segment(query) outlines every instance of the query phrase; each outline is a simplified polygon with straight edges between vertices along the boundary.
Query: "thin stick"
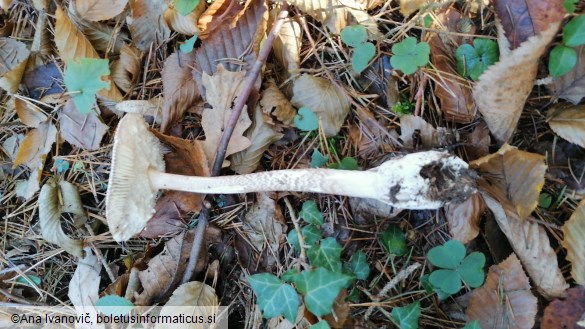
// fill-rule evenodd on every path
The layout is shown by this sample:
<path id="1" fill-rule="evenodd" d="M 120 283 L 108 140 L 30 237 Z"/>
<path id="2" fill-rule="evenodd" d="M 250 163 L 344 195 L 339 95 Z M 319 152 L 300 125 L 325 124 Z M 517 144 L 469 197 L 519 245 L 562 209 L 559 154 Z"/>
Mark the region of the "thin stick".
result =
<path id="1" fill-rule="evenodd" d="M 263 47 L 260 51 L 257 58 L 250 71 L 243 89 L 237 98 L 231 115 L 220 140 L 213 164 L 211 176 L 218 176 L 221 171 L 223 161 L 225 156 L 229 141 L 235 128 L 237 122 L 265 62 L 271 50 L 274 41 L 288 14 L 288 2 L 283 2 L 282 8 L 265 42 Z M 204 238 L 205 229 L 208 223 L 209 209 L 204 207 L 201 212 L 187 266 L 184 274 L 181 283 L 189 282 L 193 276 L 198 258 Z"/>

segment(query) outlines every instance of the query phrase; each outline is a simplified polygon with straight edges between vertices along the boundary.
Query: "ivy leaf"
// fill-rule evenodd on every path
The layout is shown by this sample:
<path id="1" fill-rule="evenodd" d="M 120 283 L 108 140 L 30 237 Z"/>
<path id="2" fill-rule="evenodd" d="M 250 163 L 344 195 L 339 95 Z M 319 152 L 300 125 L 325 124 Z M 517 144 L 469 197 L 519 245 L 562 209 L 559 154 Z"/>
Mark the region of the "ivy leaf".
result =
<path id="1" fill-rule="evenodd" d="M 499 49 L 497 43 L 491 40 L 477 38 L 473 40 L 473 46 L 466 44 L 460 45 L 456 51 L 457 71 L 461 76 L 468 76 L 475 81 L 479 79 L 479 77 L 488 67 L 496 62 L 499 58 Z"/>
<path id="2" fill-rule="evenodd" d="M 418 301 L 408 305 L 404 307 L 395 307 L 392 311 L 392 316 L 395 322 L 399 324 L 400 329 L 418 329 L 418 323 L 421 313 L 420 304 Z"/>
<path id="3" fill-rule="evenodd" d="M 334 237 L 329 237 L 321 240 L 319 244 L 315 245 L 308 249 L 307 254 L 309 261 L 312 266 L 318 267 L 322 267 L 334 272 L 341 272 L 341 256 L 342 248 Z"/>
<path id="4" fill-rule="evenodd" d="M 319 226 L 323 224 L 323 216 L 317 206 L 316 202 L 312 200 L 303 203 L 302 209 L 299 213 L 299 217 L 303 219 L 308 223 L 314 225 Z"/>
<path id="5" fill-rule="evenodd" d="M 308 245 L 313 245 L 319 241 L 322 237 L 320 229 L 318 227 L 311 225 L 306 225 L 308 226 L 304 226 L 301 230 L 301 233 L 304 239 L 305 244 Z"/>
<path id="6" fill-rule="evenodd" d="M 300 252 L 301 248 L 300 243 L 296 229 L 292 229 L 287 235 L 287 239 L 295 251 Z"/>
<path id="7" fill-rule="evenodd" d="M 352 68 L 358 73 L 360 73 L 366 69 L 371 59 L 375 57 L 376 50 L 375 46 L 371 42 L 367 42 L 361 44 L 354 48 L 354 52 L 351 59 Z"/>
<path id="8" fill-rule="evenodd" d="M 567 46 L 572 47 L 576 47 L 585 44 L 585 14 L 577 16 L 570 21 L 566 24 L 563 30 L 563 43 Z"/>
<path id="9" fill-rule="evenodd" d="M 409 37 L 401 42 L 394 44 L 392 48 L 393 55 L 390 60 L 392 67 L 401 71 L 406 75 L 414 73 L 420 67 L 426 66 L 429 62 L 430 50 L 430 46 L 425 42 L 418 43 L 415 37 Z"/>
<path id="10" fill-rule="evenodd" d="M 298 114 L 294 117 L 293 121 L 295 126 L 301 130 L 306 131 L 310 131 L 318 129 L 319 125 L 319 121 L 317 115 L 307 107 L 302 107 L 298 110 Z"/>
<path id="11" fill-rule="evenodd" d="M 429 261 L 435 266 L 447 269 L 456 269 L 463 260 L 466 252 L 465 247 L 460 241 L 456 240 L 450 240 L 443 245 L 435 247 L 430 250 L 427 255 Z"/>
<path id="12" fill-rule="evenodd" d="M 403 231 L 397 225 L 391 224 L 384 232 L 380 234 L 379 239 L 380 243 L 384 246 L 388 253 L 392 255 L 401 256 L 407 253 L 408 249 L 406 243 L 406 239 Z"/>
<path id="13" fill-rule="evenodd" d="M 366 280 L 370 273 L 370 269 L 367 260 L 366 254 L 362 251 L 358 251 L 358 252 L 352 255 L 349 262 L 345 265 L 345 271 L 351 273 L 355 275 L 357 279 L 362 280 Z"/>
<path id="14" fill-rule="evenodd" d="M 354 26 L 346 26 L 341 32 L 341 40 L 347 45 L 351 47 L 357 47 L 361 44 L 365 43 L 368 38 L 367 31 L 365 27 L 361 25 L 356 25 Z"/>
<path id="15" fill-rule="evenodd" d="M 315 148 L 311 158 L 311 161 L 309 166 L 312 168 L 316 168 L 323 167 L 328 162 L 329 158 L 329 156 L 324 156 L 319 150 Z"/>
<path id="16" fill-rule="evenodd" d="M 64 75 L 64 82 L 67 89 L 71 94 L 71 97 L 79 111 L 86 114 L 90 112 L 95 102 L 95 94 L 102 89 L 110 90 L 110 83 L 101 79 L 102 76 L 110 75 L 107 59 L 81 58 L 77 60 L 66 60 L 67 66 Z"/>
<path id="17" fill-rule="evenodd" d="M 333 272 L 323 268 L 317 268 L 316 270 L 304 271 L 293 278 L 298 290 L 304 295 L 305 305 L 310 312 L 319 317 L 331 313 L 334 301 L 341 291 L 351 283 L 352 279 L 350 276 L 337 272 Z"/>
<path id="18" fill-rule="evenodd" d="M 297 315 L 300 302 L 298 295 L 292 286 L 283 282 L 277 277 L 268 273 L 262 273 L 249 276 L 248 280 L 257 297 L 257 302 L 265 318 L 270 318 L 282 315 L 288 320 L 294 323 Z"/>
<path id="19" fill-rule="evenodd" d="M 200 1 L 201 0 L 174 0 L 174 5 L 177 10 L 181 15 L 185 16 L 192 12 L 198 5 Z"/>
<path id="20" fill-rule="evenodd" d="M 575 66 L 577 62 L 578 58 L 576 51 L 573 48 L 562 45 L 556 45 L 550 53 L 549 60 L 549 73 L 553 76 L 561 76 L 571 71 Z"/>

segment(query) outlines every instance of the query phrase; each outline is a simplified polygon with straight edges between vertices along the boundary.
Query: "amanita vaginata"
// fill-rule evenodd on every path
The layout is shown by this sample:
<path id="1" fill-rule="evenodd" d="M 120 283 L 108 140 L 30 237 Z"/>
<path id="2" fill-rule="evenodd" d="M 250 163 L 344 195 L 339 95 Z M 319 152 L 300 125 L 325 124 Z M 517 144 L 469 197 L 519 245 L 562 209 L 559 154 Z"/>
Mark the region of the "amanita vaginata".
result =
<path id="1" fill-rule="evenodd" d="M 106 211 L 107 221 L 114 239 L 119 242 L 127 240 L 142 230 L 153 214 L 158 190 L 166 189 L 208 194 L 223 194 L 268 191 L 289 191 L 322 193 L 376 199 L 398 208 L 411 209 L 436 209 L 450 202 L 460 202 L 476 192 L 474 174 L 463 160 L 444 152 L 433 151 L 414 153 L 389 160 L 377 167 L 366 171 L 356 171 L 325 169 L 298 169 L 269 171 L 242 175 L 211 177 L 187 176 L 164 173 L 165 167 L 159 141 L 149 130 L 141 115 L 128 113 L 119 123 L 114 140 L 112 163 L 106 200 Z"/>

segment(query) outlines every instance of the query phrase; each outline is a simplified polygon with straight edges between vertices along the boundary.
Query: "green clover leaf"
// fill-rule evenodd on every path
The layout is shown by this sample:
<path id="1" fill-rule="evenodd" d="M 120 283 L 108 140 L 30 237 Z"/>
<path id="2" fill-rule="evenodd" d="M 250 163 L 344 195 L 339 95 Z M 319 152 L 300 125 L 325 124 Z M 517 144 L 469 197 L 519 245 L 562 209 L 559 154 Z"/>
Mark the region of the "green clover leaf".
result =
<path id="1" fill-rule="evenodd" d="M 477 38 L 473 40 L 473 46 L 466 44 L 460 45 L 456 51 L 457 71 L 461 76 L 468 76 L 474 80 L 478 80 L 480 75 L 491 65 L 495 63 L 499 58 L 499 49 L 497 43 L 491 40 Z"/>
<path id="2" fill-rule="evenodd" d="M 351 59 L 352 67 L 358 74 L 365 70 L 369 64 L 370 60 L 374 58 L 376 52 L 376 48 L 371 42 L 366 42 L 361 44 L 354 48 L 354 52 Z"/>
<path id="3" fill-rule="evenodd" d="M 191 13 L 199 4 L 200 0 L 174 0 L 174 3 L 175 7 L 179 13 L 183 16 L 185 16 Z"/>
<path id="4" fill-rule="evenodd" d="M 298 114 L 294 117 L 293 121 L 295 126 L 301 130 L 306 131 L 310 131 L 318 129 L 319 125 L 319 121 L 317 115 L 312 111 L 308 108 L 302 107 L 298 110 Z"/>
<path id="5" fill-rule="evenodd" d="M 298 294 L 292 286 L 283 282 L 277 277 L 268 273 L 262 273 L 249 276 L 248 280 L 257 297 L 257 302 L 265 318 L 270 318 L 282 315 L 288 320 L 294 323 L 297 315 L 300 304 L 300 300 Z"/>
<path id="6" fill-rule="evenodd" d="M 366 42 L 368 38 L 367 31 L 365 27 L 361 25 L 357 25 L 353 26 L 346 26 L 341 32 L 341 40 L 347 45 L 351 47 L 356 47 Z"/>
<path id="7" fill-rule="evenodd" d="M 413 37 L 408 37 L 401 42 L 394 44 L 392 48 L 393 55 L 390 60 L 392 66 L 407 75 L 415 72 L 420 67 L 426 66 L 429 62 L 430 50 L 428 43 L 424 42 L 417 43 L 417 39 Z"/>

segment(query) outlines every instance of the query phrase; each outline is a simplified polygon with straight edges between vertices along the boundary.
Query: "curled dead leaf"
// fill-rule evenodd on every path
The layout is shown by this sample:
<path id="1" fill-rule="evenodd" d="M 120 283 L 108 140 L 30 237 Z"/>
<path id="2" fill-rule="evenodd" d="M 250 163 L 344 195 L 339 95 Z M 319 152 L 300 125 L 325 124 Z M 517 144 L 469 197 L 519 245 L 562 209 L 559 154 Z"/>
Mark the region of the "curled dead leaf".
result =
<path id="1" fill-rule="evenodd" d="M 78 264 L 69 284 L 68 296 L 76 311 L 79 316 L 84 316 L 89 313 L 92 317 L 98 313 L 94 306 L 95 301 L 99 299 L 99 292 L 101 264 L 96 256 L 92 252 L 90 247 L 84 247 L 85 257 L 78 260 Z M 88 323 L 82 324 L 80 323 L 75 325 L 77 329 L 85 328 L 92 329 L 101 329 L 105 328 L 104 324 L 93 323 L 93 324 Z"/>
<path id="2" fill-rule="evenodd" d="M 300 54 L 302 34 L 301 26 L 295 18 L 287 18 L 284 22 L 272 46 L 275 55 L 277 59 L 284 67 L 288 75 L 294 74 L 300 67 Z M 278 13 L 275 7 L 275 9 L 271 11 L 271 16 L 275 18 Z"/>
<path id="3" fill-rule="evenodd" d="M 331 137 L 337 135 L 341 128 L 350 109 L 350 103 L 347 95 L 343 92 L 337 89 L 335 85 L 326 79 L 319 77 L 303 74 L 294 82 L 293 89 L 293 95 L 291 102 L 296 108 L 306 107 L 319 116 L 326 136 Z"/>
<path id="4" fill-rule="evenodd" d="M 56 140 L 57 129 L 50 120 L 40 123 L 38 127 L 29 131 L 20 145 L 18 152 L 14 161 L 14 167 L 24 164 L 32 169 L 38 167 L 38 162 L 39 160 L 44 163 L 44 160 L 47 154 L 51 149 L 53 144 Z"/>
<path id="5" fill-rule="evenodd" d="M 458 240 L 465 244 L 474 239 L 479 234 L 480 228 L 479 226 L 482 214 L 485 210 L 485 204 L 479 194 L 475 194 L 465 201 L 459 204 L 449 204 L 445 206 L 445 216 L 447 219 L 450 233 L 453 238 Z"/>
<path id="6" fill-rule="evenodd" d="M 161 308 L 160 316 L 176 316 L 186 314 L 192 315 L 196 318 L 202 317 L 206 319 L 210 316 L 217 316 L 217 324 L 223 327 L 219 322 L 222 315 L 218 316 L 218 298 L 213 288 L 205 283 L 197 281 L 192 281 L 179 286 L 173 293 L 168 302 Z M 208 327 L 204 324 L 192 323 L 181 327 L 191 329 L 202 329 Z M 156 329 L 165 329 L 169 326 L 158 322 L 154 327 Z"/>
<path id="7" fill-rule="evenodd" d="M 139 77 L 141 70 L 141 62 L 142 54 L 137 48 L 124 44 L 120 51 L 120 58 L 112 62 L 111 67 L 111 75 L 113 80 L 120 89 L 127 93 L 129 92 Z"/>
<path id="8" fill-rule="evenodd" d="M 585 148 L 585 104 L 560 110 L 553 114 L 548 121 L 551 128 L 557 135 L 570 142 Z"/>
<path id="9" fill-rule="evenodd" d="M 179 49 L 165 60 L 162 74 L 164 101 L 162 115 L 161 131 L 165 132 L 182 119 L 184 113 L 199 99 L 200 95 L 196 86 L 192 72 L 195 59 L 193 52 L 186 54 Z"/>
<path id="10" fill-rule="evenodd" d="M 96 21 L 107 20 L 112 18 L 120 14 L 125 8 L 129 0 L 75 0 L 77 8 L 78 13 L 85 19 L 91 21 Z"/>
<path id="11" fill-rule="evenodd" d="M 234 18 L 245 8 L 236 1 L 224 0 L 218 0 L 212 2 L 210 6 L 200 15 L 198 22 L 198 27 L 201 32 L 200 38 L 205 41 L 214 32 L 222 26 L 227 26 L 233 29 L 232 25 Z"/>
<path id="12" fill-rule="evenodd" d="M 478 320 L 482 328 L 499 328 L 522 329 L 529 329 L 533 328 L 537 311 L 537 299 L 530 290 L 530 284 L 516 255 L 513 254 L 500 264 L 491 266 L 488 273 L 485 284 L 481 287 L 473 290 L 470 302 L 466 312 L 466 315 L 469 321 Z"/>
<path id="13" fill-rule="evenodd" d="M 567 250 L 567 258 L 571 263 L 571 274 L 573 278 L 578 284 L 585 285 L 585 255 L 582 250 L 585 250 L 585 202 L 584 200 L 574 212 L 569 220 L 561 227 L 564 237 L 561 243 L 563 247 Z"/>
<path id="14" fill-rule="evenodd" d="M 24 43 L 15 40 L 10 38 L 0 38 L 0 60 L 2 61 L 2 65 L 0 65 L 0 87 L 2 88 L 11 94 L 17 91 L 26 67 L 26 66 L 30 52 Z"/>
<path id="15" fill-rule="evenodd" d="M 179 33 L 191 36 L 200 34 L 199 28 L 197 27 L 197 23 L 200 15 L 205 9 L 206 1 L 199 1 L 197 7 L 190 13 L 184 16 L 178 12 L 173 3 L 169 3 L 169 8 L 166 9 L 163 16 L 168 26 L 173 30 Z"/>
<path id="16" fill-rule="evenodd" d="M 260 104 L 263 110 L 266 114 L 274 116 L 281 122 L 287 125 L 291 125 L 295 116 L 297 112 L 292 105 L 286 96 L 282 93 L 273 80 L 270 80 L 267 84 L 266 90 L 264 91 L 260 100 Z"/>
<path id="17" fill-rule="evenodd" d="M 406 148 L 413 149 L 430 149 L 438 145 L 435 137 L 437 132 L 437 131 L 432 125 L 428 123 L 420 116 L 408 115 L 404 115 L 400 117 L 400 123 L 401 133 L 400 137 Z"/>
<path id="18" fill-rule="evenodd" d="M 128 26 L 131 34 L 134 45 L 143 52 L 148 52 L 151 47 L 158 45 L 164 40 L 170 37 L 170 30 L 163 16 L 164 12 L 168 7 L 166 0 L 134 0 L 130 2 L 131 14 L 127 19 Z"/>

